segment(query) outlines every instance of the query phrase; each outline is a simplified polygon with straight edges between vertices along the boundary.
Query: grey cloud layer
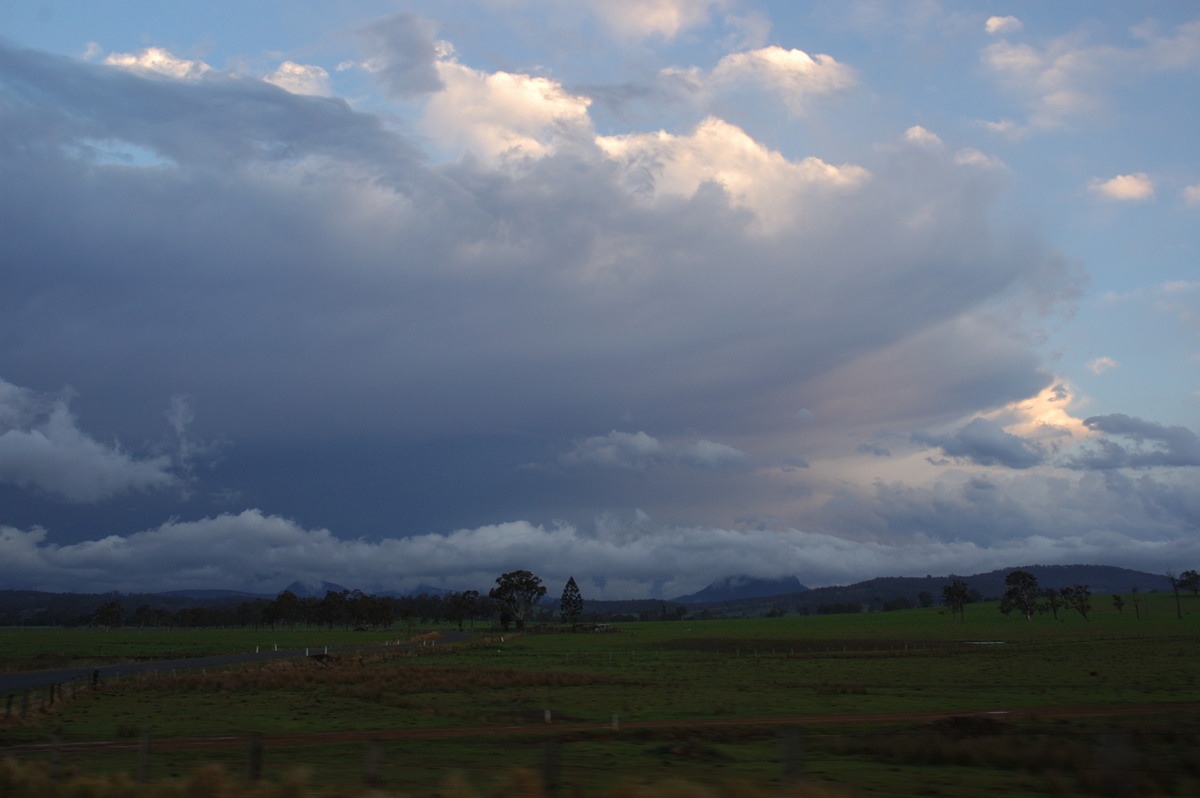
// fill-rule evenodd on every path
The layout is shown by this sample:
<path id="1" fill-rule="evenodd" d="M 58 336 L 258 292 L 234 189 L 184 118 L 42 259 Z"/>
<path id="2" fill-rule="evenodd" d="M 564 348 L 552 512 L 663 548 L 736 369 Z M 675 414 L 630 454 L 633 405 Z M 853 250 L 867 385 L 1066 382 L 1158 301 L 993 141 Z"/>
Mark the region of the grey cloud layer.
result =
<path id="1" fill-rule="evenodd" d="M 460 589 L 485 587 L 502 570 L 531 567 L 552 585 L 574 575 L 589 597 L 675 596 L 696 590 L 733 572 L 765 577 L 798 574 L 810 585 L 841 584 L 880 575 L 915 575 L 986 570 L 1022 563 L 1117 562 L 1154 571 L 1164 562 L 1190 562 L 1200 558 L 1200 543 L 1186 530 L 1200 521 L 1197 481 L 1132 480 L 1112 472 L 1071 480 L 1020 475 L 995 480 L 951 476 L 930 489 L 880 483 L 870 490 L 851 488 L 826 507 L 818 532 L 783 527 L 744 529 L 659 524 L 639 512 L 627 520 L 603 516 L 589 526 L 514 522 L 385 541 L 350 540 L 254 510 L 185 522 L 172 521 L 142 532 L 70 545 L 49 543 L 45 532 L 0 526 L 0 543 L 7 555 L 0 564 L 0 579 L 10 585 L 62 590 L 88 583 L 97 589 L 138 590 L 227 587 L 272 593 L 296 578 L 327 579 L 373 591 L 430 584 Z"/>
<path id="2" fill-rule="evenodd" d="M 1120 414 L 1086 418 L 1083 423 L 1090 429 L 1128 441 L 1123 443 L 1110 437 L 1098 441 L 1095 445 L 1069 460 L 1069 465 L 1079 468 L 1102 469 L 1168 467 L 1200 467 L 1200 435 L 1179 425 L 1168 426 Z"/>
<path id="3" fill-rule="evenodd" d="M 904 431 L 862 448 L 883 454 L 915 428 L 935 429 L 1030 396 L 1052 384 L 1026 328 L 1077 295 L 1077 276 L 1067 262 L 1026 231 L 997 222 L 993 206 L 1004 187 L 1004 170 L 951 152 L 930 136 L 879 147 L 859 184 L 835 188 L 814 178 L 760 202 L 789 221 L 765 231 L 736 190 L 705 179 L 694 192 L 673 192 L 658 160 L 614 158 L 578 125 L 562 133 L 547 157 L 431 163 L 401 123 L 357 110 L 341 100 L 291 94 L 273 85 L 212 71 L 183 82 L 0 46 L 0 243 L 4 400 L 0 402 L 0 481 L 76 503 L 177 486 L 196 452 L 184 434 L 227 435 L 237 444 L 319 458 L 324 443 L 484 433 L 541 442 L 541 506 L 508 497 L 499 521 L 564 511 L 544 496 L 558 488 L 574 502 L 572 522 L 556 526 L 527 519 L 387 541 L 283 518 L 286 508 L 220 513 L 63 546 L 52 530 L 0 529 L 9 570 L 60 587 L 85 579 L 117 589 L 136 588 L 111 574 L 160 573 L 164 586 L 275 588 L 306 575 L 381 590 L 403 562 L 403 579 L 479 588 L 508 566 L 571 573 L 611 596 L 687 593 L 733 571 L 769 576 L 795 572 L 812 584 L 890 573 L 997 567 L 1020 560 L 1075 561 L 1109 549 L 1150 561 L 1168 551 L 1195 553 L 1180 531 L 1195 528 L 1194 477 L 1124 479 L 1120 473 L 943 482 L 931 487 L 838 488 L 806 518 L 768 519 L 762 508 L 822 489 L 821 458 L 840 446 L 849 452 L 878 427 Z M 1196 464 L 1195 434 L 1123 417 L 1088 419 L 1102 438 L 1074 462 L 1088 469 Z M 415 17 L 393 17 L 366 33 L 376 77 L 397 97 L 440 91 L 429 33 Z M 923 435 L 919 441 L 966 465 L 1025 470 L 1047 463 L 1047 451 L 982 418 L 950 432 Z M 379 485 L 379 516 L 394 515 L 378 449 L 365 448 L 353 480 Z M 101 440 L 151 440 L 174 431 L 179 456 L 135 455 Z M 70 384 L 79 398 L 30 416 L 26 387 L 54 392 Z M 574 523 L 588 511 L 648 509 L 631 522 Z M 775 466 L 795 480 L 783 486 L 758 477 Z"/>
<path id="4" fill-rule="evenodd" d="M 76 384 L 84 397 L 191 393 L 208 414 L 239 417 L 237 432 L 320 421 L 339 429 L 380 425 L 433 429 L 554 424 L 577 435 L 583 419 L 635 412 L 714 436 L 763 415 L 736 412 L 746 400 L 779 407 L 829 372 L 1014 292 L 1066 292 L 1069 280 L 1054 258 L 1021 235 L 1006 245 L 987 218 L 999 176 L 954 165 L 951 154 L 899 148 L 880 163 L 868 191 L 835 197 L 816 189 L 797 200 L 794 226 L 773 236 L 754 235 L 746 215 L 718 186 L 705 186 L 692 197 L 659 196 L 651 201 L 627 194 L 621 169 L 584 141 L 558 155 L 492 170 L 470 162 L 429 168 L 405 137 L 337 100 L 292 95 L 265 83 L 217 75 L 190 82 L 164 80 L 8 49 L 0 57 L 10 120 L 2 141 L 9 169 L 3 209 L 10 228 L 3 247 L 9 261 L 40 265 L 7 274 L 5 288 L 19 312 L 5 315 L 4 332 L 23 354 L 9 366 L 24 385 Z M 97 163 L 86 157 L 94 143 L 115 140 L 154 151 L 172 165 L 144 167 Z M 137 375 L 114 378 L 113 357 L 140 363 Z"/>

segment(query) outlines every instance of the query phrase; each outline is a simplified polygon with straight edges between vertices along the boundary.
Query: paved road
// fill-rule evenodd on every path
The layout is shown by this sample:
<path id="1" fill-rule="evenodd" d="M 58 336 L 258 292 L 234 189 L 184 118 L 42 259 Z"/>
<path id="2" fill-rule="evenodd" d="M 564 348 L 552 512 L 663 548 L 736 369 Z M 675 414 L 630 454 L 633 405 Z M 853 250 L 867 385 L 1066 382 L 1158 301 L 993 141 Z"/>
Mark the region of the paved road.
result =
<path id="1" fill-rule="evenodd" d="M 403 642 L 386 647 L 379 644 L 367 646 L 335 647 L 315 647 L 285 651 L 224 655 L 202 658 L 170 660 L 160 660 L 102 666 L 0 674 L 0 695 L 12 694 L 56 684 L 63 684 L 77 681 L 108 680 L 120 675 L 193 668 L 212 667 L 254 661 L 370 650 L 378 650 L 397 646 L 408 647 L 421 646 L 421 641 L 413 642 Z M 465 633 L 448 633 L 438 640 L 437 644 L 458 643 L 467 640 L 469 636 Z"/>

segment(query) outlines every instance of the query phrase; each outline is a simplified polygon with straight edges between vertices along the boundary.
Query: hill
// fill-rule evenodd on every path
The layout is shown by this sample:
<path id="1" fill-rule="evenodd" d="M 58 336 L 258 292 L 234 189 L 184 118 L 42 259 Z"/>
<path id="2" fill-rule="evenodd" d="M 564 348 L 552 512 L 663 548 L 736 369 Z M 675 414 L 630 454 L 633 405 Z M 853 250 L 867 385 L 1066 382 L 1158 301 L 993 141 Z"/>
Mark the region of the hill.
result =
<path id="1" fill-rule="evenodd" d="M 676 603 L 692 604 L 754 598 L 802 592 L 809 590 L 794 576 L 783 577 L 776 579 L 763 579 L 740 575 L 715 581 L 698 592 L 672 599 Z"/>
<path id="2" fill-rule="evenodd" d="M 978 600 L 997 599 L 1006 591 L 1004 580 L 1013 570 L 1023 570 L 1035 575 L 1041 588 L 1059 588 L 1079 584 L 1086 585 L 1095 594 L 1128 593 L 1134 586 L 1143 592 L 1167 590 L 1171 586 L 1164 575 L 1111 566 L 1085 565 L 1027 565 L 968 575 L 949 574 L 944 576 L 906 577 L 881 577 L 849 585 L 815 588 L 800 592 L 691 604 L 688 609 L 694 614 L 706 612 L 714 617 L 755 617 L 771 613 L 806 614 L 889 610 L 921 606 L 923 593 L 935 604 L 940 604 L 942 589 L 954 579 L 962 579 Z"/>

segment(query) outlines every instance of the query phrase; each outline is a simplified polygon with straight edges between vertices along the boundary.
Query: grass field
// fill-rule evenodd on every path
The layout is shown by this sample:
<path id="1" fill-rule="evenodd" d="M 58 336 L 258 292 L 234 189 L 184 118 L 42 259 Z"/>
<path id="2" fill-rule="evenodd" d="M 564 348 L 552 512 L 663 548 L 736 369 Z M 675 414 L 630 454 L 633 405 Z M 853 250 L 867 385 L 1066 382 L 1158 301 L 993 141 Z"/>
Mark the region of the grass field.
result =
<path id="1" fill-rule="evenodd" d="M 0 795 L 20 795 L 16 771 L 31 779 L 55 762 L 63 785 L 70 775 L 136 773 L 141 766 L 151 782 L 201 794 L 238 795 L 252 758 L 251 734 L 261 735 L 263 782 L 296 795 L 346 794 L 370 776 L 386 794 L 537 793 L 539 783 L 565 794 L 597 795 L 654 783 L 657 793 L 722 788 L 728 793 L 843 795 L 1200 795 L 1200 718 L 1190 705 L 1200 702 L 1200 601 L 1185 597 L 1183 620 L 1177 619 L 1171 595 L 1142 596 L 1141 619 L 1097 596 L 1090 621 L 1063 613 L 1026 620 L 1002 616 L 993 604 L 969 605 L 961 622 L 935 609 L 869 614 L 703 622 L 630 623 L 609 634 L 531 634 L 515 637 L 480 631 L 470 644 L 306 658 L 123 680 L 4 724 L 0 742 L 13 755 L 0 774 Z M 246 631 L 112 631 L 0 629 L 7 670 L 53 661 L 97 663 L 243 652 L 278 644 L 281 649 L 358 644 L 397 635 L 307 631 L 267 637 Z M 189 773 L 219 765 L 225 775 L 202 771 L 212 793 L 185 787 Z M 220 745 L 198 748 L 170 744 L 174 738 L 233 738 Z M 116 740 L 124 748 L 80 750 L 71 744 Z M 60 750 L 21 748 L 60 740 Z"/>

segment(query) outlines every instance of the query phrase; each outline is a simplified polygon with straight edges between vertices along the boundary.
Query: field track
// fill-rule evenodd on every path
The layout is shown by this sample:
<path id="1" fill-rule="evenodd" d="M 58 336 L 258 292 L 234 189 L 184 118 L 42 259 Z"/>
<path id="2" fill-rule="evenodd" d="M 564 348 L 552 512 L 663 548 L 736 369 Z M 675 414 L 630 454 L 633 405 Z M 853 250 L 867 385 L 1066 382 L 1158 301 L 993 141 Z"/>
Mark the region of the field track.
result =
<path id="1" fill-rule="evenodd" d="M 1180 711 L 1200 712 L 1200 702 L 1066 707 L 1028 707 L 1017 710 L 988 710 L 949 712 L 818 715 L 762 718 L 620 721 L 620 731 L 662 728 L 752 727 L 906 723 L 921 723 L 966 716 L 999 718 L 1010 717 L 1094 717 L 1157 714 Z M 442 738 L 529 735 L 560 735 L 613 730 L 610 723 L 558 723 L 513 726 L 493 726 L 389 730 L 385 729 L 260 735 L 262 744 L 268 747 L 281 746 L 285 747 L 374 740 L 381 741 Z M 138 739 L 109 741 L 66 742 L 0 748 L 0 755 L 27 755 L 54 750 L 62 752 L 110 752 L 137 751 L 142 744 Z M 154 738 L 150 741 L 154 750 L 181 750 L 244 747 L 251 738 L 245 735 L 207 737 Z"/>

